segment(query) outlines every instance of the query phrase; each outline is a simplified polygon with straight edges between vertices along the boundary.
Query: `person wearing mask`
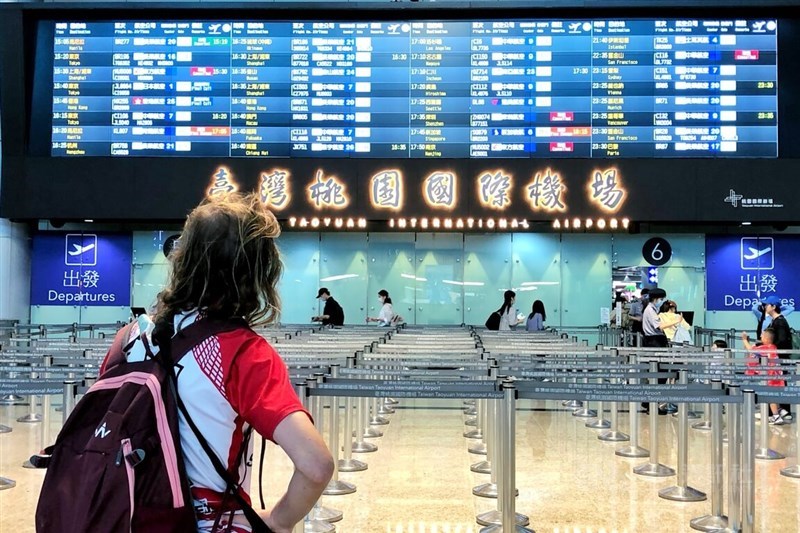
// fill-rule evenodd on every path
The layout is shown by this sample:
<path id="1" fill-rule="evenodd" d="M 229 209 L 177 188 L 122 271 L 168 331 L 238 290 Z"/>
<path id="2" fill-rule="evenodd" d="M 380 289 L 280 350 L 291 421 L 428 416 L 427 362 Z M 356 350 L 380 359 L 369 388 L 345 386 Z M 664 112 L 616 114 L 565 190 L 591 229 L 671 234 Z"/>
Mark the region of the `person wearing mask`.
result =
<path id="1" fill-rule="evenodd" d="M 643 343 L 643 347 L 664 348 L 668 347 L 668 339 L 664 331 L 668 328 L 677 326 L 684 320 L 678 313 L 673 321 L 661 320 L 659 317 L 659 310 L 666 299 L 667 293 L 662 289 L 656 288 L 649 291 L 649 303 L 644 310 L 642 317 Z M 672 404 L 659 405 L 659 414 L 664 414 L 677 411 L 677 407 Z M 646 411 L 650 408 L 648 404 L 642 404 Z M 666 380 L 659 378 L 658 383 L 665 383 Z"/>
<path id="2" fill-rule="evenodd" d="M 762 300 L 765 310 L 765 314 L 771 318 L 771 328 L 774 332 L 774 343 L 778 351 L 778 357 L 781 359 L 789 359 L 791 355 L 779 352 L 783 350 L 792 350 L 792 335 L 791 330 L 786 319 L 782 314 L 781 299 L 777 296 L 769 296 Z M 779 414 L 783 420 L 791 420 L 793 417 L 790 404 L 781 404 Z"/>
<path id="3" fill-rule="evenodd" d="M 331 325 L 334 326 L 342 326 L 344 323 L 344 312 L 341 306 L 331 295 L 328 289 L 324 287 L 319 289 L 318 294 L 316 298 L 325 302 L 324 308 L 322 314 L 311 318 L 312 321 L 317 322 L 321 322 L 323 326 Z"/>
<path id="4" fill-rule="evenodd" d="M 767 314 L 764 301 L 762 300 L 753 305 L 752 311 L 757 320 L 757 326 L 756 335 L 760 338 L 762 330 L 771 327 L 772 317 Z M 785 317 L 786 317 L 795 311 L 795 309 L 792 305 L 786 304 L 780 304 L 781 309 L 780 314 Z"/>
<path id="5" fill-rule="evenodd" d="M 544 323 L 546 319 L 546 313 L 544 305 L 541 300 L 535 300 L 532 305 L 532 311 L 528 316 L 526 324 L 526 331 L 543 331 L 545 328 Z"/>
<path id="6" fill-rule="evenodd" d="M 251 328 L 276 322 L 280 309 L 277 285 L 283 269 L 276 242 L 281 226 L 257 195 L 233 193 L 205 200 L 189 214 L 181 235 L 180 245 L 169 256 L 170 275 L 165 288 L 159 295 L 155 317 L 141 316 L 128 333 L 127 364 L 142 361 L 151 355 L 171 345 L 172 339 L 197 321 L 241 319 L 239 328 L 216 334 L 197 345 L 182 357 L 176 379 L 177 392 L 186 409 L 179 413 L 180 441 L 199 533 L 246 532 L 253 530 L 240 505 L 227 493 L 230 487 L 214 466 L 210 453 L 214 454 L 240 485 L 243 499 L 249 501 L 252 461 L 237 462 L 237 456 L 252 458 L 254 442 L 246 437 L 252 430 L 279 445 L 295 466 L 292 478 L 272 509 L 258 514 L 274 533 L 290 533 L 315 504 L 330 480 L 334 467 L 332 456 L 294 391 L 286 365 L 274 348 Z M 190 416 L 196 427 L 187 423 Z M 105 360 L 100 373 L 107 369 Z"/>
<path id="7" fill-rule="evenodd" d="M 629 316 L 631 323 L 631 331 L 635 333 L 643 333 L 642 321 L 643 319 L 643 313 L 648 303 L 650 289 L 643 288 L 640 294 L 640 298 L 632 301 L 630 305 Z"/>
<path id="8" fill-rule="evenodd" d="M 378 300 L 381 304 L 381 308 L 378 317 L 367 317 L 366 322 L 377 322 L 379 326 L 385 327 L 390 326 L 394 323 L 395 315 L 392 304 L 392 301 L 387 290 L 382 289 L 378 293 Z"/>
<path id="9" fill-rule="evenodd" d="M 512 326 L 516 326 L 518 322 L 517 315 L 517 311 L 515 307 L 513 307 L 515 302 L 515 292 L 511 290 L 506 290 L 504 293 L 504 302 L 500 309 L 497 311 L 500 315 L 500 321 L 499 330 L 509 331 Z"/>

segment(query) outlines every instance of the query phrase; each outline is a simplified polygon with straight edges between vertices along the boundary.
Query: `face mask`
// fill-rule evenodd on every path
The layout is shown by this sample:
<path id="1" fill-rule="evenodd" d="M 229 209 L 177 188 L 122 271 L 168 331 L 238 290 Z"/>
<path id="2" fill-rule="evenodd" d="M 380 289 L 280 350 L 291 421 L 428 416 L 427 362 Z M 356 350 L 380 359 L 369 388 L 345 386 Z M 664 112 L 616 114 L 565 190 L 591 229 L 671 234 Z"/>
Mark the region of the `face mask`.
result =
<path id="1" fill-rule="evenodd" d="M 653 301 L 653 303 L 656 307 L 660 307 L 662 305 L 663 301 L 663 300 L 660 299 L 658 300 Z"/>

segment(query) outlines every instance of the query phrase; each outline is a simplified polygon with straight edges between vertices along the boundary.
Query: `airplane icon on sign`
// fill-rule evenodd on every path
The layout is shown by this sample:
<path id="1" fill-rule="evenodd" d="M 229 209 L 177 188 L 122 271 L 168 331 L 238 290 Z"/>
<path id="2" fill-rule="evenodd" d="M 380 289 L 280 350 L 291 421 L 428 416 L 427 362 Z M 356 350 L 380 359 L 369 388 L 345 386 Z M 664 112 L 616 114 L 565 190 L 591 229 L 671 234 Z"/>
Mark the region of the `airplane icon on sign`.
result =
<path id="1" fill-rule="evenodd" d="M 98 239 L 96 234 L 66 234 L 65 239 L 64 256 L 65 260 L 64 264 L 68 266 L 95 266 L 97 262 Z"/>
<path id="2" fill-rule="evenodd" d="M 66 252 L 71 256 L 78 256 L 82 254 L 95 248 L 95 244 L 94 243 L 83 246 L 76 244 L 72 244 L 74 250 Z"/>
<path id="3" fill-rule="evenodd" d="M 770 252 L 772 250 L 771 246 L 761 250 L 751 247 L 747 247 L 750 253 L 743 255 L 744 259 L 753 260 L 758 258 Z"/>

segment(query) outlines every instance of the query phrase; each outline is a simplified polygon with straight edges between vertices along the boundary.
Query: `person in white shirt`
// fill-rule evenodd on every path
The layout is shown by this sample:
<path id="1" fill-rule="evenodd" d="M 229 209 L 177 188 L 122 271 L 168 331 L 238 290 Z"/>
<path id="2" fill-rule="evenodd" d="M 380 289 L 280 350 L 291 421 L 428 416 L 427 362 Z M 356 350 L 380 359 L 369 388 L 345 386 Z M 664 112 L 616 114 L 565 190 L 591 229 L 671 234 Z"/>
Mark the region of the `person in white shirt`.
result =
<path id="1" fill-rule="evenodd" d="M 515 292 L 511 290 L 506 290 L 504 293 L 504 303 L 498 311 L 500 315 L 500 321 L 499 330 L 510 330 L 512 326 L 516 326 L 518 322 L 517 315 L 517 311 L 515 307 L 513 307 L 515 302 Z"/>
<path id="2" fill-rule="evenodd" d="M 377 317 L 367 317 L 366 322 L 378 322 L 378 326 L 391 326 L 395 318 L 395 314 L 393 308 L 391 299 L 387 290 L 382 289 L 378 293 L 378 299 L 382 306 Z"/>

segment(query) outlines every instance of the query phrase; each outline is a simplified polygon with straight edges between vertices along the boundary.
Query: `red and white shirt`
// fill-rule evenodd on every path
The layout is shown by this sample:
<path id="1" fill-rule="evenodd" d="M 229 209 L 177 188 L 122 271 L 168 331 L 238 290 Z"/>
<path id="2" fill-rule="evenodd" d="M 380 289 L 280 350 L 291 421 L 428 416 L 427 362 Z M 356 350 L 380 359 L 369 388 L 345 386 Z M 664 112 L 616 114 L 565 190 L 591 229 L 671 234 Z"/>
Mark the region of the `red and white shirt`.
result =
<path id="1" fill-rule="evenodd" d="M 259 434 L 272 441 L 275 428 L 287 415 L 300 411 L 306 413 L 291 384 L 286 366 L 278 354 L 267 341 L 251 330 L 242 328 L 212 336 L 196 346 L 181 359 L 177 366 L 178 392 L 190 416 L 217 456 L 232 470 L 247 427 L 251 425 Z M 180 412 L 179 425 L 183 455 L 199 518 L 204 514 L 203 509 L 213 511 L 219 495 L 225 490 L 226 484 L 218 474 L 183 416 Z M 239 479 L 247 501 L 252 467 L 253 439 L 239 467 Z M 199 316 L 197 312 L 176 315 L 174 324 L 177 331 L 193 323 Z M 133 362 L 145 360 L 145 346 L 138 340 L 128 353 L 128 361 Z M 129 341 L 139 337 L 139 327 L 133 326 Z M 158 353 L 151 341 L 152 352 Z"/>

